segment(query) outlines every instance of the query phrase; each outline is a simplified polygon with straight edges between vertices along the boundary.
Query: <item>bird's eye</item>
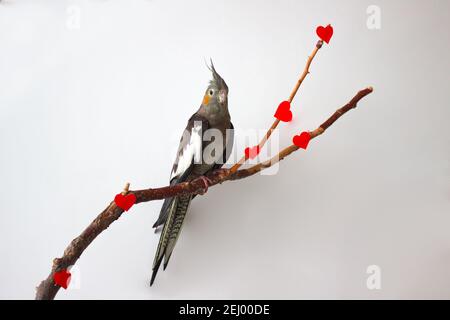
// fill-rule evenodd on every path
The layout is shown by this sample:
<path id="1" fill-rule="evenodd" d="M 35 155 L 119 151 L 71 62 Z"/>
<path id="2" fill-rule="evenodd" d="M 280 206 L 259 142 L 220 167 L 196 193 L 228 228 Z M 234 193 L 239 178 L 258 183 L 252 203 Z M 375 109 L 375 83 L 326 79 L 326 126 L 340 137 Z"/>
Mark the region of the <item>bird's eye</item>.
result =
<path id="1" fill-rule="evenodd" d="M 214 92 L 214 90 L 210 89 L 209 91 L 209 95 L 212 96 L 213 96 Z"/>

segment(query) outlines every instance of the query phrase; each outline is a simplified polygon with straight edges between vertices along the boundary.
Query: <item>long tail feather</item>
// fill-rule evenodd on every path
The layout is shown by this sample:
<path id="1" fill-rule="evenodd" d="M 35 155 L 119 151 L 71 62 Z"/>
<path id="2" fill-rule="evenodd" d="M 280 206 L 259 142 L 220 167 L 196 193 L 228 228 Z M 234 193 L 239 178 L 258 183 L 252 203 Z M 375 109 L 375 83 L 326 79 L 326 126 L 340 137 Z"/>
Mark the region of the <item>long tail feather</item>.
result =
<path id="1" fill-rule="evenodd" d="M 174 199 L 168 211 L 168 215 L 162 231 L 154 261 L 152 275 L 150 285 L 152 285 L 156 277 L 159 268 L 164 258 L 164 269 L 166 268 L 169 260 L 181 231 L 182 225 L 192 197 L 188 194 L 183 196 L 179 196 Z"/>
<path id="2" fill-rule="evenodd" d="M 174 198 L 167 198 L 166 200 L 165 198 L 163 205 L 161 209 L 160 214 L 157 220 L 152 227 L 155 228 L 165 223 L 167 219 L 170 209 L 171 206 L 174 200 Z"/>
<path id="3" fill-rule="evenodd" d="M 170 209 L 174 200 L 174 198 L 168 198 L 166 199 L 165 199 L 161 209 L 160 212 L 159 216 L 157 220 L 152 227 L 156 228 L 161 225 L 163 225 L 166 221 L 170 211 Z M 170 183 L 171 187 L 172 186 L 179 182 L 179 179 L 174 178 Z"/>
<path id="4" fill-rule="evenodd" d="M 164 257 L 164 262 L 163 269 L 165 270 L 168 264 L 170 258 L 175 246 L 181 231 L 185 217 L 191 201 L 192 197 L 191 195 L 181 197 L 179 201 L 177 208 L 177 213 L 173 222 L 173 223 L 169 237 L 169 240 L 166 247 Z"/>
<path id="5" fill-rule="evenodd" d="M 167 243 L 168 242 L 171 223 L 175 215 L 178 202 L 178 198 L 174 198 L 174 200 L 171 205 L 168 211 L 168 215 L 163 228 L 158 245 L 154 260 L 153 267 L 152 278 L 151 276 L 150 287 L 154 281 L 160 265 L 163 259 Z"/>

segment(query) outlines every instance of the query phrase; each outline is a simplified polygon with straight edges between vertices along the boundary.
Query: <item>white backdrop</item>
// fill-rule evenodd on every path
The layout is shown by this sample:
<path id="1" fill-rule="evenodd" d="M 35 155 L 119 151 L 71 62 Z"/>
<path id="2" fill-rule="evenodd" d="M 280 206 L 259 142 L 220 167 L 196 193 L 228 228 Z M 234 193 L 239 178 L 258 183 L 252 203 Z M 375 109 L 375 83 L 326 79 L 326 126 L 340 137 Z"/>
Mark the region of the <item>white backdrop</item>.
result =
<path id="1" fill-rule="evenodd" d="M 331 298 L 450 298 L 450 195 L 449 108 L 448 104 L 450 3 L 446 1 L 172 1 L 114 0 L 44 1 L 8 0 L 0 2 L 0 253 L 1 259 L 0 298 L 34 298 L 35 286 L 49 274 L 52 258 L 60 256 L 65 248 L 129 181 L 133 189 L 167 185 L 177 142 L 188 117 L 197 109 L 211 75 L 203 62 L 211 57 L 230 88 L 229 107 L 236 129 L 266 129 L 273 121 L 272 115 L 279 102 L 287 98 L 317 40 L 315 27 L 331 23 L 336 31 L 330 43 L 320 50 L 293 105 L 295 120 L 281 127 L 280 146 L 290 145 L 292 135 L 317 126 L 359 90 L 371 84 L 376 91 L 311 144 L 306 152 L 300 151 L 283 161 L 276 175 L 260 176 L 211 188 L 206 196 L 194 200 L 169 267 L 159 274 L 154 287 L 148 287 L 158 237 L 151 227 L 159 212 L 161 201 L 137 205 L 111 226 L 83 254 L 77 265 L 79 280 L 70 290 L 58 292 L 58 299 L 83 299 L 272 298 L 276 299 Z M 367 267 L 375 264 L 381 271 L 381 289 L 367 289 Z M 368 5 L 376 5 L 381 12 L 380 29 L 368 29 Z"/>

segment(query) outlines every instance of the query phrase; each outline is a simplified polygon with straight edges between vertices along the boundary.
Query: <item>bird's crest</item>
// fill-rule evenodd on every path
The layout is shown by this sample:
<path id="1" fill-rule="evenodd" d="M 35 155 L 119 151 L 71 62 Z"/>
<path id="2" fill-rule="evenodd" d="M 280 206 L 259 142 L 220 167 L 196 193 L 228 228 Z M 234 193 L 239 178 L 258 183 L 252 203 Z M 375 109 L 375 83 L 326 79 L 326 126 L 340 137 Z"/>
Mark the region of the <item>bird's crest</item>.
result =
<path id="1" fill-rule="evenodd" d="M 213 78 L 214 79 L 210 81 L 210 84 L 214 84 L 220 89 L 226 89 L 227 93 L 228 92 L 228 88 L 225 82 L 222 78 L 217 72 L 214 67 L 212 59 L 210 59 L 210 61 L 211 65 L 209 67 L 207 64 L 208 69 L 212 72 Z"/>

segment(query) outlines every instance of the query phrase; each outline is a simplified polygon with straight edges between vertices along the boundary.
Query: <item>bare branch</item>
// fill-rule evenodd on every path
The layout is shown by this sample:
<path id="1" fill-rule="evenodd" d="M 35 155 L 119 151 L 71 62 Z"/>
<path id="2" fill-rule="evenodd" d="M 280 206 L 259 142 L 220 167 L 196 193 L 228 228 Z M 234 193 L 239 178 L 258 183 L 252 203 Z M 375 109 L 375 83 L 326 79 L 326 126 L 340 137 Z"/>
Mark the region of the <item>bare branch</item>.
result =
<path id="1" fill-rule="evenodd" d="M 310 56 L 308 58 L 303 72 L 292 91 L 288 100 L 290 104 L 293 100 L 297 92 L 307 75 L 310 73 L 309 70 L 311 64 L 318 51 L 322 48 L 323 42 L 322 40 L 319 40 Z M 280 122 L 280 120 L 276 119 L 271 126 L 261 141 L 259 143 L 257 148 L 261 151 L 265 144 L 270 137 L 274 130 L 276 129 Z M 230 170 L 231 173 L 235 173 L 247 160 L 245 156 L 243 156 Z"/>

